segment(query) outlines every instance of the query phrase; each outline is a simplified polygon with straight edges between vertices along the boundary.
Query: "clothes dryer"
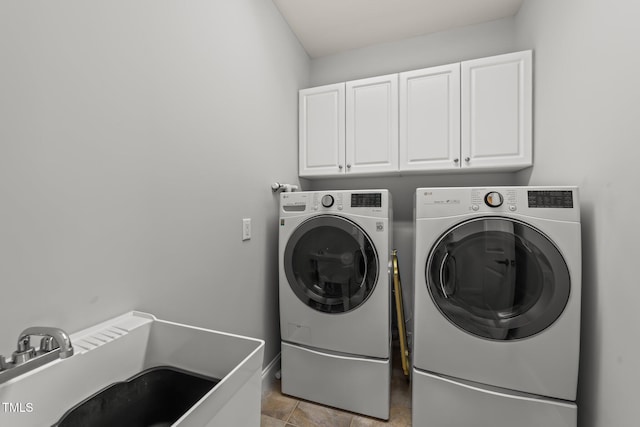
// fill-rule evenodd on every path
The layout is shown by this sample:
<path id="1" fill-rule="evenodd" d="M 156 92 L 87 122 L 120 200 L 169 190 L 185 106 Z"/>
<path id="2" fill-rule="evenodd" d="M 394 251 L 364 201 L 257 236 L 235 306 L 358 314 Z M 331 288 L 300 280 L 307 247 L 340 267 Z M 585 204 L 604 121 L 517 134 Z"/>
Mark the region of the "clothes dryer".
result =
<path id="1" fill-rule="evenodd" d="M 364 190 L 360 191 L 329 191 L 281 193 L 279 233 L 279 300 L 280 304 L 282 393 L 382 419 L 388 419 L 390 400 L 390 321 L 391 311 L 390 287 L 391 231 L 392 225 L 391 196 L 387 190 Z"/>
<path id="2" fill-rule="evenodd" d="M 578 376 L 581 286 L 581 237 L 578 192 L 576 187 L 501 187 L 497 188 L 418 188 L 415 201 L 415 311 L 413 367 L 413 407 L 414 425 L 436 427 L 468 425 L 494 427 L 520 426 L 525 427 L 541 425 L 575 427 L 577 422 L 575 401 Z"/>

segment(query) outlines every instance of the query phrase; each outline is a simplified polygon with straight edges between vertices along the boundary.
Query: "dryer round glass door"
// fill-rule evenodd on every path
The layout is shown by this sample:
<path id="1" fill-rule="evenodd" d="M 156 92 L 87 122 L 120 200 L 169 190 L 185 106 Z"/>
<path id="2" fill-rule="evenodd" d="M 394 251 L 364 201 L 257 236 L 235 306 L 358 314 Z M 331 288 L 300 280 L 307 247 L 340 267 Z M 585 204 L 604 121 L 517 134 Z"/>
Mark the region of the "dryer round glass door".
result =
<path id="1" fill-rule="evenodd" d="M 302 223 L 292 234 L 286 245 L 284 255 L 284 268 L 288 282 L 299 299 L 310 307 L 325 313 L 343 313 L 357 308 L 371 295 L 377 282 L 378 268 L 378 259 L 374 246 L 365 232 L 353 222 L 341 217 L 329 215 L 322 215 L 310 219 Z"/>
<path id="2" fill-rule="evenodd" d="M 511 340 L 529 337 L 546 329 L 561 315 L 568 301 L 570 290 L 569 270 L 560 252 L 546 235 L 526 223 L 505 218 L 489 217 L 460 223 L 443 234 L 432 249 L 426 264 L 426 283 L 433 301 L 444 316 L 456 326 L 469 333 L 492 340 Z"/>

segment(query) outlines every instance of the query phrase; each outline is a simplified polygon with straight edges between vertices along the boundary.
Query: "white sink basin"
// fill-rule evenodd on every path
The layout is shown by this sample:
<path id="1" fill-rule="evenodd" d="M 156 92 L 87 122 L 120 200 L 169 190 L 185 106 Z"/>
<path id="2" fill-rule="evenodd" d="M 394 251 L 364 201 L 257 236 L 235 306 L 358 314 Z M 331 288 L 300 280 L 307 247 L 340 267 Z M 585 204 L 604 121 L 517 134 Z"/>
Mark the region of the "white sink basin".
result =
<path id="1" fill-rule="evenodd" d="M 71 335 L 71 340 L 75 353 L 67 359 L 59 359 L 0 385 L 0 426 L 45 426 L 54 424 L 70 409 L 90 396 L 115 382 L 123 381 L 146 369 L 158 366 L 170 366 L 221 380 L 173 425 L 182 427 L 197 426 L 248 426 L 260 426 L 261 382 L 264 342 L 256 339 L 160 320 L 147 313 L 132 312 Z"/>

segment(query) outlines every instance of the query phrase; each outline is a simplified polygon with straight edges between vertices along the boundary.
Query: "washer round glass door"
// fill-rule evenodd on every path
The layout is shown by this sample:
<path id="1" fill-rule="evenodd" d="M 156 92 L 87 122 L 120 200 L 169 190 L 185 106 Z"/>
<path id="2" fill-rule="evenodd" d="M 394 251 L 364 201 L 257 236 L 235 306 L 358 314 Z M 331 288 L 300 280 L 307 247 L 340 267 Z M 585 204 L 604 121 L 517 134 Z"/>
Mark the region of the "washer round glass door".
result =
<path id="1" fill-rule="evenodd" d="M 568 301 L 570 290 L 570 279 L 567 265 L 556 246 L 540 231 L 520 221 L 495 217 L 487 217 L 458 224 L 441 236 L 431 251 L 426 266 L 426 282 L 433 301 L 444 316 L 456 326 L 473 335 L 494 340 L 511 340 L 524 338 L 537 334 L 553 324 L 562 313 Z"/>
<path id="2" fill-rule="evenodd" d="M 310 307 L 325 313 L 342 313 L 350 311 L 363 304 L 373 291 L 377 281 L 378 267 L 378 258 L 374 247 L 368 236 L 359 226 L 345 218 L 329 215 L 321 215 L 305 221 L 293 232 L 286 245 L 284 255 L 284 269 L 289 284 L 298 298 Z"/>

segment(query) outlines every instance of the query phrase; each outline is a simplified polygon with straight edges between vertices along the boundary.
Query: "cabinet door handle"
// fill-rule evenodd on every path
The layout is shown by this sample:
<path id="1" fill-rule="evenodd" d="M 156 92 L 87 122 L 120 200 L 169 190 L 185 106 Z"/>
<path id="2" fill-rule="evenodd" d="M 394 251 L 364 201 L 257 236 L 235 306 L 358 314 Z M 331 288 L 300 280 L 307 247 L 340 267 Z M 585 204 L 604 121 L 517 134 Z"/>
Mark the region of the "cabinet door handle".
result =
<path id="1" fill-rule="evenodd" d="M 338 166 L 341 171 L 343 169 L 343 165 L 340 165 Z"/>
<path id="2" fill-rule="evenodd" d="M 347 169 L 350 169 L 351 168 L 351 164 L 347 164 Z"/>
<path id="3" fill-rule="evenodd" d="M 457 159 L 456 157 L 453 161 L 455 162 L 453 163 L 458 163 L 459 161 L 458 157 Z"/>
<path id="4" fill-rule="evenodd" d="M 470 162 L 470 157 L 465 157 L 465 162 Z"/>

